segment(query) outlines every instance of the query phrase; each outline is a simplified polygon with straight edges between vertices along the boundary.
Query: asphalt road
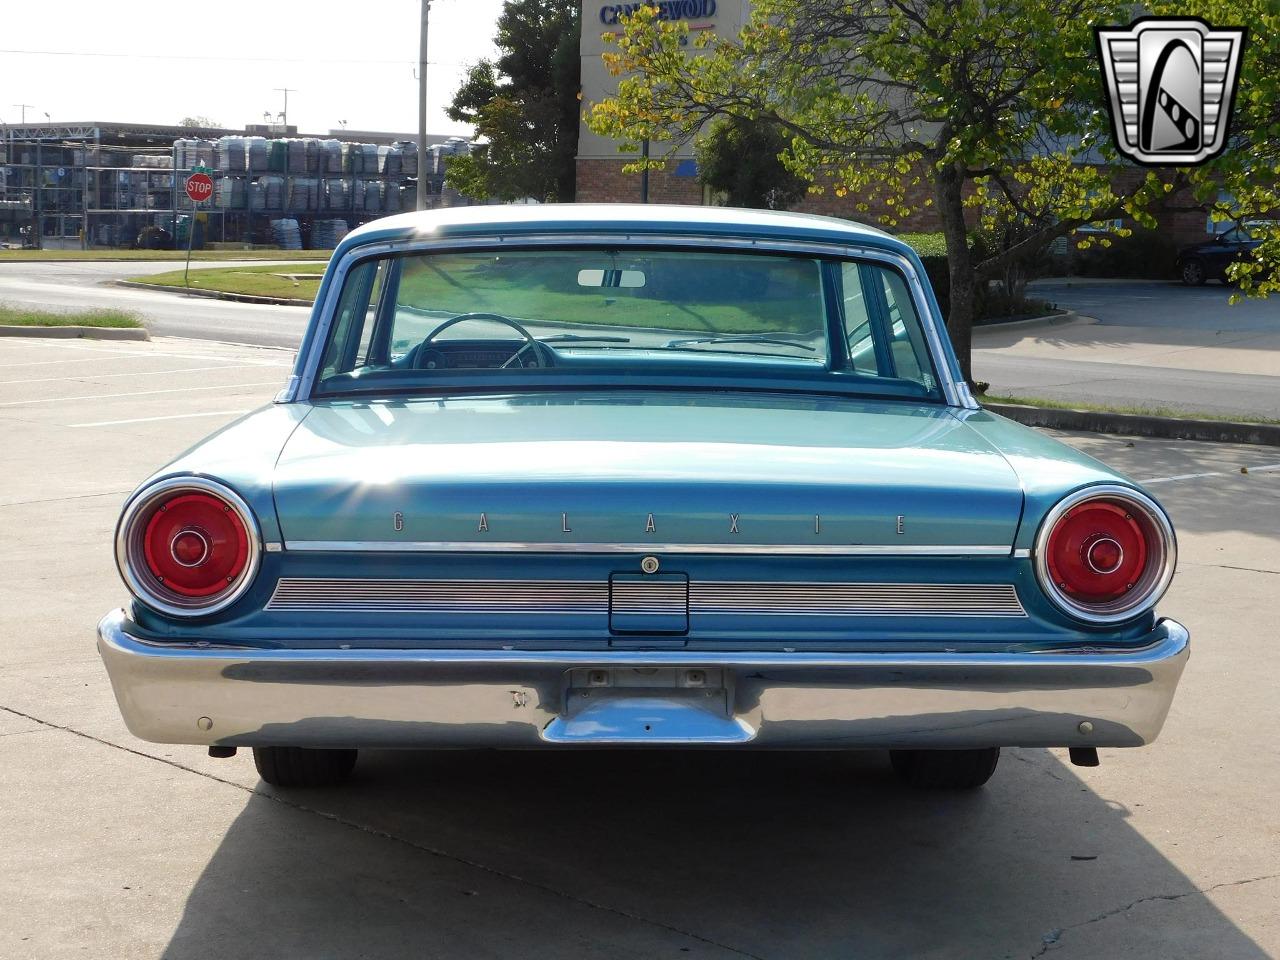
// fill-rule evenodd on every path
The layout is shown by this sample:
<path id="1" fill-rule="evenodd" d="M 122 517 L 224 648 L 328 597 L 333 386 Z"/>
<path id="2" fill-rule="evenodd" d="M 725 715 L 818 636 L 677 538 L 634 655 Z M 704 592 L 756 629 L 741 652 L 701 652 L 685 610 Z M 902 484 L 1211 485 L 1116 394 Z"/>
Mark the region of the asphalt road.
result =
<path id="1" fill-rule="evenodd" d="M 1245 372 L 1229 367 L 1165 366 L 1161 360 L 1112 364 L 1103 352 L 1082 358 L 985 348 L 980 334 L 975 341 L 974 376 L 993 384 L 993 393 L 1145 407 L 1161 406 L 1229 417 L 1242 414 L 1280 418 L 1280 353 L 1274 367 Z M 0 302 L 56 309 L 114 306 L 139 312 L 154 334 L 296 349 L 310 314 L 307 308 L 235 303 L 111 285 L 106 281 L 174 269 L 174 263 L 73 262 L 57 263 L 13 263 L 0 263 Z M 1280 298 L 1227 306 L 1232 289 L 1214 283 L 1198 289 L 1151 281 L 1052 280 L 1032 284 L 1034 294 L 1098 319 L 1103 327 L 1137 327 L 1130 339 L 1157 344 L 1164 340 L 1230 341 L 1243 348 L 1252 337 L 1280 336 Z"/>
<path id="2" fill-rule="evenodd" d="M 1280 381 L 1276 376 L 1166 368 L 1161 366 L 1050 359 L 1024 356 L 1002 356 L 993 351 L 974 350 L 974 376 L 991 384 L 992 395 L 1050 399 L 1066 402 L 1081 402 L 1147 409 L 1166 408 L 1230 419 L 1240 415 L 1280 419 Z"/>
<path id="3" fill-rule="evenodd" d="M 102 307 L 134 311 L 142 317 L 153 334 L 269 346 L 296 348 L 308 321 L 309 308 L 258 304 L 247 304 L 113 285 L 109 281 L 182 269 L 182 262 L 123 262 L 67 261 L 63 262 L 0 262 L 0 303 L 66 311 Z M 192 264 L 192 273 L 201 268 L 263 265 L 267 260 Z"/>
<path id="4" fill-rule="evenodd" d="M 1207 329 L 1232 331 L 1280 332 L 1280 299 L 1243 299 L 1233 306 L 1228 302 L 1238 289 L 1212 281 L 1201 287 L 1188 287 L 1173 281 L 1078 279 L 1042 279 L 1029 285 L 1028 294 L 1093 317 L 1107 325 Z"/>
<path id="5" fill-rule="evenodd" d="M 0 829 L 0 957 L 16 960 L 270 958 L 274 960 L 675 958 L 993 960 L 1031 957 L 1148 960 L 1259 960 L 1280 955 L 1280 842 L 1274 805 L 1280 786 L 1275 599 L 1280 571 L 1280 450 L 1070 435 L 1067 441 L 1147 482 L 1170 510 L 1179 529 L 1180 571 L 1160 609 L 1191 628 L 1194 651 L 1160 740 L 1148 748 L 1103 750 L 1100 768 L 1070 767 L 1063 750 L 1007 750 L 991 785 L 967 797 L 910 792 L 895 782 L 883 753 L 587 752 L 366 752 L 349 786 L 335 791 L 276 790 L 258 781 L 248 754 L 215 761 L 198 748 L 141 743 L 125 731 L 91 637 L 97 618 L 126 598 L 111 558 L 112 531 L 123 496 L 159 463 L 270 396 L 287 372 L 287 352 L 178 340 L 126 343 L 0 339 L 0 422 L 6 458 L 0 497 Z"/>

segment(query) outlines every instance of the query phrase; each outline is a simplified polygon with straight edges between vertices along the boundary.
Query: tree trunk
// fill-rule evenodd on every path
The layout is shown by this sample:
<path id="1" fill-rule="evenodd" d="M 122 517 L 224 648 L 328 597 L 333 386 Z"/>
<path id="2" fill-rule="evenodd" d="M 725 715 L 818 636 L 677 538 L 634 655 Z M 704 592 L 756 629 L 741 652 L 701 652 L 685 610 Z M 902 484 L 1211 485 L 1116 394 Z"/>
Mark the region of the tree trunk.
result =
<path id="1" fill-rule="evenodd" d="M 938 170 L 935 181 L 936 201 L 944 235 L 949 271 L 949 296 L 950 304 L 946 325 L 965 380 L 973 384 L 971 364 L 971 339 L 977 288 L 967 237 L 963 203 L 963 177 L 960 169 L 953 165 Z"/>

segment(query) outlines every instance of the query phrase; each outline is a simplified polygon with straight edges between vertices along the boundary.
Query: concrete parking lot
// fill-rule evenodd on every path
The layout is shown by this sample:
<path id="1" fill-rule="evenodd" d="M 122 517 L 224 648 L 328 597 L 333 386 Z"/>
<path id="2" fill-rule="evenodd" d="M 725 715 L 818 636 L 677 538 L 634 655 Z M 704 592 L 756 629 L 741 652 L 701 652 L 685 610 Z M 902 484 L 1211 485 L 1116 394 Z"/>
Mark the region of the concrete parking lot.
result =
<path id="1" fill-rule="evenodd" d="M 1063 439 L 1149 483 L 1180 527 L 1181 570 L 1161 609 L 1190 626 L 1195 650 L 1161 740 L 1145 750 L 1103 750 L 1100 768 L 1069 767 L 1064 750 L 1007 750 L 992 784 L 972 796 L 932 796 L 898 786 L 882 753 L 366 753 L 349 787 L 333 792 L 277 791 L 258 781 L 249 755 L 214 761 L 197 748 L 140 743 L 124 730 L 92 640 L 96 619 L 127 596 L 112 563 L 111 536 L 122 498 L 159 463 L 273 394 L 289 368 L 289 352 L 163 337 L 148 343 L 0 339 L 0 558 L 5 574 L 0 619 L 0 958 L 54 958 L 653 957 L 758 958 L 1258 958 L 1280 955 L 1280 655 L 1276 613 L 1280 582 L 1280 449 L 1080 436 Z"/>

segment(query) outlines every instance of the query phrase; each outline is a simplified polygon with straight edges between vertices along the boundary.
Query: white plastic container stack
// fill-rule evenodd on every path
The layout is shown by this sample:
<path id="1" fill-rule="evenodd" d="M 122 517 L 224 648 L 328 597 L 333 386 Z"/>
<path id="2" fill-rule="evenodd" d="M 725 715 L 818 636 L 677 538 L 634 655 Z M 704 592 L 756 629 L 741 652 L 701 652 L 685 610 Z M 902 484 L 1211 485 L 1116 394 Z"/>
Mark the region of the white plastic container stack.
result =
<path id="1" fill-rule="evenodd" d="M 246 169 L 246 162 L 245 141 L 243 137 L 226 136 L 219 139 L 216 145 L 216 167 L 220 172 L 237 174 L 244 173 Z"/>
<path id="2" fill-rule="evenodd" d="M 324 181 L 324 192 L 325 200 L 324 209 L 328 210 L 343 211 L 351 208 L 351 198 L 347 180 L 332 178 Z"/>
<path id="3" fill-rule="evenodd" d="M 307 174 L 307 158 L 306 141 L 299 139 L 289 139 L 287 143 L 287 173 L 301 175 Z"/>
<path id="4" fill-rule="evenodd" d="M 258 183 L 264 195 L 265 208 L 271 210 L 279 210 L 285 207 L 285 183 L 284 178 L 276 175 L 269 175 L 259 178 Z"/>
<path id="5" fill-rule="evenodd" d="M 356 181 L 353 199 L 353 206 L 355 210 L 371 213 L 380 213 L 382 209 L 382 184 L 374 180 L 361 179 Z"/>
<path id="6" fill-rule="evenodd" d="M 401 141 L 392 145 L 398 147 L 401 153 L 401 171 L 404 176 L 412 178 L 418 176 L 417 145 L 412 141 Z"/>
<path id="7" fill-rule="evenodd" d="M 174 142 L 174 162 L 177 169 L 181 171 L 188 171 L 198 165 L 213 167 L 214 159 L 215 145 L 213 141 L 197 139 L 179 139 Z"/>
<path id="8" fill-rule="evenodd" d="M 343 146 L 341 142 L 335 139 L 318 140 L 319 158 L 318 174 L 326 176 L 334 176 L 341 175 L 343 171 Z"/>
<path id="9" fill-rule="evenodd" d="M 246 204 L 245 181 L 241 177 L 220 176 L 215 179 L 214 205 L 219 208 L 243 209 Z"/>
<path id="10" fill-rule="evenodd" d="M 402 211 L 401 185 L 393 182 L 389 182 L 384 185 L 382 200 L 384 213 L 396 213 Z"/>
<path id="11" fill-rule="evenodd" d="M 247 170 L 253 174 L 265 173 L 268 169 L 268 142 L 265 137 L 253 136 L 246 139 Z"/>
<path id="12" fill-rule="evenodd" d="M 287 182 L 287 189 L 286 206 L 289 210 L 298 212 L 315 211 L 319 209 L 319 181 L 312 177 L 290 176 Z"/>

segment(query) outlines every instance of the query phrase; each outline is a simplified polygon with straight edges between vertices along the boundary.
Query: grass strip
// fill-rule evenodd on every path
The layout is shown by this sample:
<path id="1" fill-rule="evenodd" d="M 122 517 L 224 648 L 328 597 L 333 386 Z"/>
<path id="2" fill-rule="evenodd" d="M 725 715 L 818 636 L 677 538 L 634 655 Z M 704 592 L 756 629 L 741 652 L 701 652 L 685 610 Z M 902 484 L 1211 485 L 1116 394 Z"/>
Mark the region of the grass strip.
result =
<path id="1" fill-rule="evenodd" d="M 1012 404 L 1055 409 L 1161 417 L 1176 419 L 1218 421 L 1270 425 L 1280 425 L 1280 419 L 1244 414 L 1225 414 L 1218 412 L 1191 411 L 1163 406 L 1145 407 L 1101 404 L 1082 401 L 1067 401 L 1036 397 L 1020 397 L 985 394 L 978 397 L 979 401 L 985 403 Z"/>
<path id="2" fill-rule="evenodd" d="M 86 250 L 62 250 L 0 249 L 0 262 L 13 261 L 185 261 L 186 250 L 124 250 L 108 249 Z M 205 250 L 192 252 L 192 261 L 278 260 L 327 261 L 332 251 L 327 250 Z"/>
<path id="3" fill-rule="evenodd" d="M 109 309 L 97 309 L 65 313 L 57 313 L 20 307 L 0 305 L 0 326 L 30 326 L 51 327 L 78 326 L 108 328 L 138 328 L 144 326 L 137 316 L 129 312 Z"/>
<path id="4" fill-rule="evenodd" d="M 204 268 L 190 272 L 190 288 L 247 295 L 312 300 L 317 292 L 318 284 L 326 265 L 322 263 L 299 263 L 297 264 L 236 267 L 230 268 Z M 164 286 L 184 287 L 184 270 L 130 278 L 132 282 Z"/>

